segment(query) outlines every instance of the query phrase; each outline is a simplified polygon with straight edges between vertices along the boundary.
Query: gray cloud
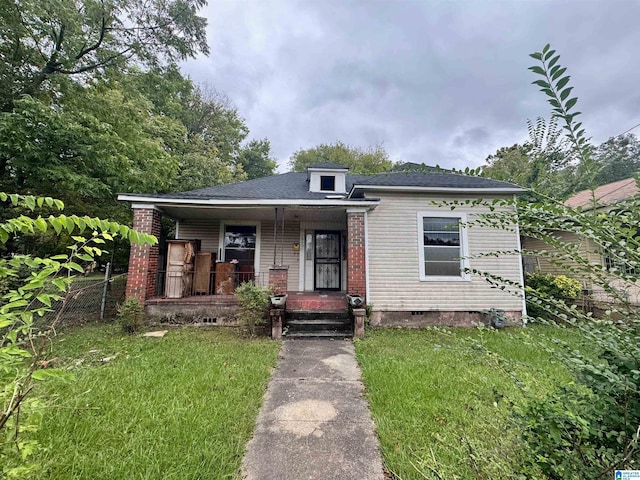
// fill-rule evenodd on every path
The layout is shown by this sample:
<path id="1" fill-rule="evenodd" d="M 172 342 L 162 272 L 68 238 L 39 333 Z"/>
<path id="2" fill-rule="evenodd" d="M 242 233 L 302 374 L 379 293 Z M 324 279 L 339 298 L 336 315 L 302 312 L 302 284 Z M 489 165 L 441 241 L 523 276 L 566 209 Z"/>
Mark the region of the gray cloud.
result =
<path id="1" fill-rule="evenodd" d="M 293 151 L 337 140 L 364 147 L 382 143 L 394 160 L 424 162 L 459 168 L 479 166 L 497 148 L 526 140 L 526 119 L 547 116 L 550 108 L 531 82 L 536 78 L 526 68 L 535 62 L 527 55 L 549 42 L 562 54 L 561 62 L 568 67 L 587 131 L 598 143 L 639 123 L 640 101 L 637 53 L 640 33 L 635 24 L 640 16 L 640 2 L 621 0 L 612 2 L 576 0 L 558 2 L 543 0 L 514 1 L 330 0 L 216 0 L 202 12 L 208 17 L 211 56 L 187 62 L 182 67 L 196 82 L 205 82 L 226 93 L 246 120 L 253 138 L 267 137 L 283 171 Z"/>

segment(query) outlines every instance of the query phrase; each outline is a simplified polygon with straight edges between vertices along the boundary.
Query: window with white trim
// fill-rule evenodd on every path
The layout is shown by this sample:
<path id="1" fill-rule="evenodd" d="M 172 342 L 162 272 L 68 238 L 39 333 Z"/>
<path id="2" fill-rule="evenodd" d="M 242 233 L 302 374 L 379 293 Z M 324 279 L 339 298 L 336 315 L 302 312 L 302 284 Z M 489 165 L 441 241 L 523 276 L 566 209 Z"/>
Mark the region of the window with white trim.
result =
<path id="1" fill-rule="evenodd" d="M 260 262 L 260 222 L 248 222 L 220 221 L 218 261 L 231 262 L 235 263 L 240 271 L 254 271 L 258 274 Z"/>
<path id="2" fill-rule="evenodd" d="M 468 274 L 464 271 L 467 266 L 465 258 L 468 252 L 466 229 L 464 225 L 467 217 L 463 214 L 445 214 L 438 212 L 418 214 L 419 237 L 420 280 L 468 280 Z"/>
<path id="3" fill-rule="evenodd" d="M 320 190 L 323 191 L 335 191 L 335 180 L 336 180 L 335 176 L 327 176 L 323 175 L 321 176 L 320 177 Z"/>

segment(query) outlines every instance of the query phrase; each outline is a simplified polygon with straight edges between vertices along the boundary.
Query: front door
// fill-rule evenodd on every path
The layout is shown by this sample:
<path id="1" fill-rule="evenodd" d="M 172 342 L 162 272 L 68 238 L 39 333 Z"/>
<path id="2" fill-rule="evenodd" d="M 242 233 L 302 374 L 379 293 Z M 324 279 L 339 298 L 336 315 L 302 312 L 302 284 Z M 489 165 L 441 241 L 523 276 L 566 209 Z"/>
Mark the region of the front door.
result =
<path id="1" fill-rule="evenodd" d="M 341 232 L 337 231 L 316 231 L 314 241 L 314 286 L 315 290 L 334 290 L 339 291 L 341 288 Z"/>

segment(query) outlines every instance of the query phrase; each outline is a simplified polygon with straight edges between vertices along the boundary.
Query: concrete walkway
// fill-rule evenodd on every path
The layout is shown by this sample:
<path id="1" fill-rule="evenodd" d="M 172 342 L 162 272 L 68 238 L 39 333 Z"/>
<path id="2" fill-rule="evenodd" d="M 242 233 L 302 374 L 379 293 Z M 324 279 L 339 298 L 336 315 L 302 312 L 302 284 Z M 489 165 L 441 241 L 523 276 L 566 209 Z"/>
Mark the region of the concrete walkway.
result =
<path id="1" fill-rule="evenodd" d="M 248 444 L 242 467 L 242 478 L 248 480 L 380 480 L 384 479 L 378 441 L 366 402 L 362 397 L 363 389 L 352 343 L 348 341 L 314 340 L 284 340 L 277 368 L 271 380 L 257 420 L 253 438 Z"/>

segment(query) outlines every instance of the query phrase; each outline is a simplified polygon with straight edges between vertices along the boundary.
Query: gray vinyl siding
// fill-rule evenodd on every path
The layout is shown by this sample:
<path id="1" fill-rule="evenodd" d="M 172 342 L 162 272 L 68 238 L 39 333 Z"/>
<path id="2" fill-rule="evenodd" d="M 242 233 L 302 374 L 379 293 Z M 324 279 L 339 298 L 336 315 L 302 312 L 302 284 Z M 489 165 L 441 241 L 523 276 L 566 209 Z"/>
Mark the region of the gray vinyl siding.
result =
<path id="1" fill-rule="evenodd" d="M 205 220 L 199 219 L 195 220 L 184 220 L 179 223 L 177 239 L 189 240 L 198 238 L 201 242 L 201 251 L 215 253 L 217 259 L 219 254 L 218 250 L 220 221 L 217 219 Z"/>
<path id="2" fill-rule="evenodd" d="M 299 273 L 299 260 L 300 252 L 293 251 L 293 243 L 300 243 L 300 227 L 299 222 L 285 222 L 284 235 L 282 233 L 282 223 L 278 224 L 277 238 L 278 246 L 276 254 L 276 265 L 288 265 L 288 276 L 287 285 L 288 291 L 298 291 Z M 268 275 L 269 269 L 274 263 L 274 222 L 262 221 L 261 225 L 260 264 L 260 269 L 261 275 Z"/>
<path id="3" fill-rule="evenodd" d="M 417 212 L 432 212 L 436 217 L 439 209 L 430 202 L 444 200 L 466 200 L 459 197 L 437 197 L 427 194 L 375 193 L 381 200 L 380 205 L 368 214 L 369 299 L 375 310 L 392 311 L 480 311 L 494 307 L 510 311 L 522 311 L 522 298 L 492 287 L 482 278 L 472 274 L 470 281 L 420 281 L 418 225 Z M 477 226 L 471 226 L 468 230 L 468 247 L 470 256 L 489 252 L 514 250 L 518 248 L 517 232 Z M 498 257 L 487 257 L 469 260 L 470 268 L 490 272 L 514 282 L 521 282 L 521 263 L 518 254 Z M 457 207 L 453 212 L 467 213 L 467 222 L 472 222 L 476 214 L 485 210 L 481 207 Z M 448 207 L 440 212 L 452 212 Z"/>
<path id="4" fill-rule="evenodd" d="M 577 244 L 582 258 L 586 259 L 591 263 L 601 263 L 602 259 L 601 255 L 595 251 L 595 247 L 591 241 L 572 232 L 555 231 L 554 235 L 564 242 L 569 243 Z M 549 255 L 528 255 L 527 262 L 532 265 L 533 270 L 548 274 L 558 275 L 562 274 L 572 276 L 563 265 L 570 267 L 577 267 L 577 264 L 567 259 L 563 259 L 561 264 L 551 263 Z M 553 254 L 560 253 L 558 249 L 536 238 L 528 237 L 522 237 L 522 248 L 525 250 L 538 252 L 543 251 Z"/>
<path id="5" fill-rule="evenodd" d="M 547 257 L 543 255 L 533 256 L 536 270 L 547 274 L 558 275 L 562 274 L 575 278 L 581 282 L 584 288 L 591 292 L 591 298 L 597 302 L 614 303 L 618 301 L 608 293 L 604 288 L 592 282 L 588 276 L 574 273 L 560 265 L 551 263 Z M 600 249 L 592 240 L 571 232 L 558 231 L 553 233 L 564 242 L 578 244 L 580 255 L 592 264 L 605 265 L 604 257 L 600 254 Z M 620 296 L 635 305 L 640 305 L 640 282 L 633 283 L 612 277 L 608 285 L 621 292 Z M 540 240 L 528 237 L 522 237 L 522 249 L 538 251 L 559 252 L 556 248 L 545 243 Z M 563 265 L 577 267 L 579 264 L 563 259 Z"/>

